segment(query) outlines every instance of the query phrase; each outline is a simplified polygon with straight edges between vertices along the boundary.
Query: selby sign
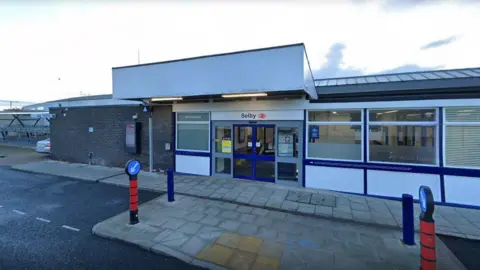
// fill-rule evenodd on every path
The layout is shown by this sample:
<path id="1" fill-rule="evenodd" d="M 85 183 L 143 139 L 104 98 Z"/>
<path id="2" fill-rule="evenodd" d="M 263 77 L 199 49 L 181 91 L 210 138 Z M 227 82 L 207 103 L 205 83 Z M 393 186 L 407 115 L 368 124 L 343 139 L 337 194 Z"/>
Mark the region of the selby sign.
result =
<path id="1" fill-rule="evenodd" d="M 273 110 L 269 111 L 265 110 L 266 111 L 232 111 L 224 112 L 226 111 L 218 112 L 211 112 L 211 120 L 237 120 L 252 121 L 285 120 L 304 120 L 304 115 L 303 110 Z"/>
<path id="2" fill-rule="evenodd" d="M 267 115 L 265 113 L 261 113 L 255 114 L 257 113 L 241 113 L 240 116 L 241 118 L 246 119 L 258 119 L 263 120 L 267 118 Z"/>

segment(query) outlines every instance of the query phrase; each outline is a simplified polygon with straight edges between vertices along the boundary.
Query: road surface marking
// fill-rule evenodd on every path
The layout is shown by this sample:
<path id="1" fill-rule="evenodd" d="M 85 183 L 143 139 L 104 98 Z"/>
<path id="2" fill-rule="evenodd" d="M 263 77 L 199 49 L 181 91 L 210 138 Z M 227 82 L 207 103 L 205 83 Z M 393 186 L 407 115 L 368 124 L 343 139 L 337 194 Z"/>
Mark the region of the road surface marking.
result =
<path id="1" fill-rule="evenodd" d="M 81 231 L 79 229 L 65 225 L 62 225 L 63 228 L 75 231 L 78 231 L 76 232 Z"/>
<path id="2" fill-rule="evenodd" d="M 36 219 L 43 222 L 49 223 L 52 221 L 49 220 L 37 217 L 36 218 Z"/>
<path id="3" fill-rule="evenodd" d="M 26 213 L 16 210 L 11 210 L 14 212 L 21 215 L 25 215 Z"/>

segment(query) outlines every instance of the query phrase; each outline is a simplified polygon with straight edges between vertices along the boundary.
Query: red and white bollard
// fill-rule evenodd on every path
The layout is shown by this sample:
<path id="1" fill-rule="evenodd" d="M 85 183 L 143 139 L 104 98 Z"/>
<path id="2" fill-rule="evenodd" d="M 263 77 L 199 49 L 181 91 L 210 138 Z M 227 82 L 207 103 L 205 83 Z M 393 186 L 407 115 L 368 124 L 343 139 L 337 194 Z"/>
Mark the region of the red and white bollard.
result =
<path id="1" fill-rule="evenodd" d="M 130 224 L 133 225 L 139 223 L 138 212 L 138 174 L 140 171 L 141 166 L 139 161 L 135 160 L 131 160 L 127 162 L 125 167 L 125 171 L 129 178 L 129 184 L 130 188 L 129 190 L 130 200 L 129 198 L 130 206 Z"/>
<path id="2" fill-rule="evenodd" d="M 436 270 L 436 244 L 435 223 L 433 218 L 434 206 L 434 200 L 433 195 L 429 187 L 421 186 L 419 190 L 419 198 L 421 210 L 420 219 L 420 259 L 421 257 L 420 266 L 420 270 Z"/>

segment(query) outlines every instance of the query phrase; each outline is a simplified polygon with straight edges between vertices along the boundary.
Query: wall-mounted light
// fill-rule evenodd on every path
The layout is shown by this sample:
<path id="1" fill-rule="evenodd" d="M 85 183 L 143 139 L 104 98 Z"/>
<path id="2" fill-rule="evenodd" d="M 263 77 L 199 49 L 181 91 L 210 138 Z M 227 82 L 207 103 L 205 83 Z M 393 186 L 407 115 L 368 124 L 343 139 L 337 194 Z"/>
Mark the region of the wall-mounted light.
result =
<path id="1" fill-rule="evenodd" d="M 267 96 L 267 93 L 249 93 L 247 94 L 226 94 L 221 96 L 224 98 L 230 98 L 247 97 L 256 97 Z"/>
<path id="2" fill-rule="evenodd" d="M 152 98 L 151 100 L 152 102 L 159 101 L 174 101 L 183 100 L 183 98 L 181 97 L 165 97 L 163 98 Z"/>

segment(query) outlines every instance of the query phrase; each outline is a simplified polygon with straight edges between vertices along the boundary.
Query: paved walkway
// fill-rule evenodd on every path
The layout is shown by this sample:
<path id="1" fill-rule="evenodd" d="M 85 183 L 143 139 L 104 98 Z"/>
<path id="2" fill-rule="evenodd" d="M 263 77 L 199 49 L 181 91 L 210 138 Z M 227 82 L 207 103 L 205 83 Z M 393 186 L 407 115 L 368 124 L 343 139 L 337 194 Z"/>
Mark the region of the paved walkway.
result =
<path id="1" fill-rule="evenodd" d="M 180 195 L 176 195 L 176 202 L 168 203 L 165 195 L 139 206 L 139 215 L 140 223 L 135 225 L 127 225 L 129 217 L 128 211 L 93 226 L 93 233 L 105 237 L 116 239 L 135 244 L 153 252 L 166 253 L 190 263 L 212 269 L 258 270 L 279 269 L 291 270 L 316 269 L 416 269 L 419 265 L 419 243 L 415 246 L 406 246 L 401 243 L 401 233 L 397 230 L 387 229 L 302 216 L 278 211 Z M 442 243 L 438 240 L 440 247 L 437 248 L 438 269 L 465 269 L 452 254 L 449 250 L 441 247 Z"/>
<path id="2" fill-rule="evenodd" d="M 402 228 L 402 206 L 400 201 L 382 199 L 322 190 L 288 187 L 274 184 L 236 179 L 225 179 L 212 177 L 175 175 L 175 193 L 229 202 L 272 210 L 277 210 L 289 213 L 297 213 L 307 216 L 326 217 L 330 219 L 369 224 L 374 224 L 381 227 Z M 121 168 L 113 168 L 75 164 L 53 161 L 46 161 L 13 166 L 13 169 L 31 172 L 65 176 L 83 180 L 94 181 L 122 186 L 128 186 L 128 180 Z M 437 206 L 434 215 L 437 233 L 459 237 L 480 240 L 480 210 L 441 206 Z M 156 191 L 167 191 L 166 175 L 146 173 L 142 172 L 139 176 L 139 188 Z M 417 231 L 419 224 L 418 217 L 420 212 L 419 205 L 415 204 L 415 224 Z"/>

